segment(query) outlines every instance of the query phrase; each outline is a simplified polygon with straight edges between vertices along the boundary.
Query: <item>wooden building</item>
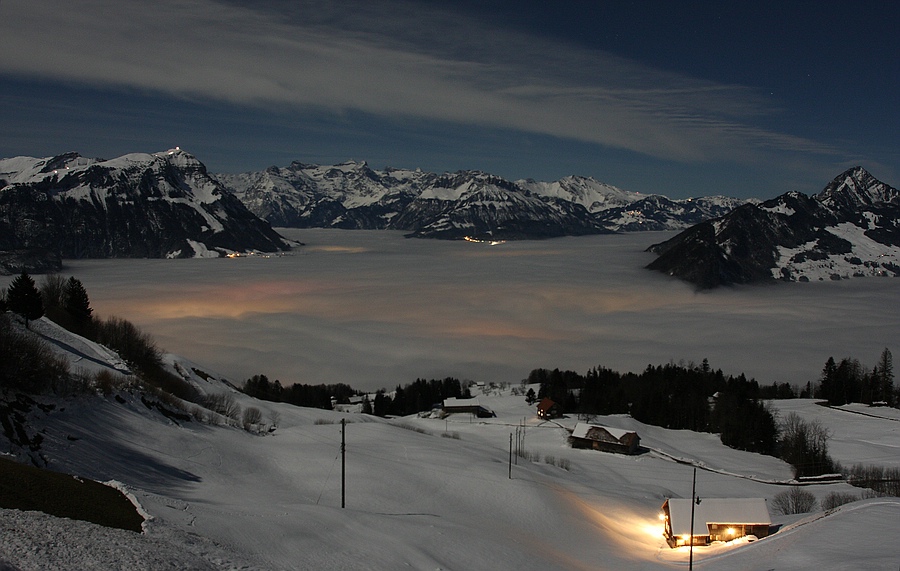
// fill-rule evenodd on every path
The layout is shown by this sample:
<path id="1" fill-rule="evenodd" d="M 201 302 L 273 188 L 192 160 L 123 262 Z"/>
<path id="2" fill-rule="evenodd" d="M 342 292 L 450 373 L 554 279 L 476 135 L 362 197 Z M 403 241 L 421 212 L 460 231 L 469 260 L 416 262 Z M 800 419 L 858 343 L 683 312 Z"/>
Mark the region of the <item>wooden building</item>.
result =
<path id="1" fill-rule="evenodd" d="M 497 417 L 494 412 L 481 404 L 477 398 L 464 399 L 452 398 L 448 398 L 443 401 L 442 409 L 444 414 L 469 413 L 481 418 Z"/>
<path id="2" fill-rule="evenodd" d="M 579 422 L 575 427 L 569 439 L 573 448 L 592 449 L 601 451 L 625 454 L 635 454 L 639 451 L 640 439 L 636 432 L 604 426 L 595 425 Z"/>
<path id="3" fill-rule="evenodd" d="M 549 398 L 545 397 L 539 403 L 537 407 L 537 416 L 540 418 L 545 420 L 562 417 L 562 407 L 557 403 Z"/>
<path id="4" fill-rule="evenodd" d="M 707 545 L 715 541 L 728 541 L 747 536 L 762 538 L 769 535 L 771 522 L 765 499 L 759 498 L 703 498 L 693 505 L 693 513 L 694 526 L 691 530 L 691 517 L 692 503 L 690 499 L 669 498 L 662 506 L 662 515 L 664 522 L 664 535 L 669 545 L 673 548 L 685 545 Z"/>

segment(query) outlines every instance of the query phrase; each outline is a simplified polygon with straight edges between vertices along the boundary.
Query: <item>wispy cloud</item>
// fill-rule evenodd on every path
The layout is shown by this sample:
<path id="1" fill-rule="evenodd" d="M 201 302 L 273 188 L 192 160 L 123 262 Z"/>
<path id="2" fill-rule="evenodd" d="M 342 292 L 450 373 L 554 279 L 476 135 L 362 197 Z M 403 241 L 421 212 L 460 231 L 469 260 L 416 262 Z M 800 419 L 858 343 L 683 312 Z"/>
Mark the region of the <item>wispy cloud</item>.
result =
<path id="1" fill-rule="evenodd" d="M 434 120 L 519 130 L 584 141 L 679 161 L 744 160 L 751 155 L 786 149 L 828 154 L 828 146 L 761 127 L 759 119 L 773 113 L 766 102 L 746 87 L 716 84 L 655 69 L 608 54 L 535 38 L 421 3 L 357 3 L 297 2 L 225 3 L 208 0 L 163 0 L 156 2 L 83 2 L 6 0 L 0 7 L 4 28 L 0 38 L 0 73 L 161 93 L 180 98 L 224 101 L 263 108 L 321 110 L 337 114 L 350 110 L 390 117 Z"/>

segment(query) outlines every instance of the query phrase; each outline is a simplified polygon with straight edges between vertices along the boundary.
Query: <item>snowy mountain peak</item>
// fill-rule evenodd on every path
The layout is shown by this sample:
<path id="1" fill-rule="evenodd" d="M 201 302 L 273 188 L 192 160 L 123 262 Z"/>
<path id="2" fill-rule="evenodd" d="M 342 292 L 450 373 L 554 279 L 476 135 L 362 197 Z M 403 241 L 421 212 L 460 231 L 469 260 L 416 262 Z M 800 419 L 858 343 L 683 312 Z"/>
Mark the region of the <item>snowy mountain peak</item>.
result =
<path id="1" fill-rule="evenodd" d="M 897 202 L 900 197 L 898 190 L 878 180 L 861 166 L 856 166 L 844 172 L 835 178 L 817 197 L 826 206 L 834 208 L 855 208 Z"/>
<path id="2" fill-rule="evenodd" d="M 706 288 L 727 284 L 778 280 L 789 281 L 838 280 L 852 277 L 900 275 L 900 229 L 897 225 L 900 197 L 897 190 L 879 181 L 861 167 L 855 167 L 838 176 L 819 194 L 811 197 L 799 192 L 787 193 L 757 205 L 749 205 L 736 209 L 713 224 L 697 225 L 665 242 L 650 247 L 660 256 L 647 267 L 676 276 Z"/>

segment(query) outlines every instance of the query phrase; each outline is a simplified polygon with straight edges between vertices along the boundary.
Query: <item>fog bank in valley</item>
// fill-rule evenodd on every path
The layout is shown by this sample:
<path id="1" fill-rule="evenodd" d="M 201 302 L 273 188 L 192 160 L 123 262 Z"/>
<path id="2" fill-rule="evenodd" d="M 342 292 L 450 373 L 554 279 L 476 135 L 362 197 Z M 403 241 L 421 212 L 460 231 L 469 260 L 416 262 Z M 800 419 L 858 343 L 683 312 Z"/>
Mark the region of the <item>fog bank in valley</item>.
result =
<path id="1" fill-rule="evenodd" d="M 644 249 L 672 234 L 646 233 L 489 244 L 405 239 L 394 231 L 280 230 L 306 244 L 285 257 L 181 260 L 69 260 L 62 274 L 78 276 L 86 286 L 96 314 L 124 316 L 154 336 L 160 346 L 238 382 L 258 373 L 289 383 L 346 383 L 360 389 L 392 388 L 422 378 L 456 377 L 470 380 L 518 382 L 536 367 L 585 370 L 598 365 L 621 371 L 640 371 L 649 364 L 708 361 L 728 374 L 744 373 L 762 383 L 816 381 L 826 358 L 853 356 L 871 367 L 884 347 L 900 351 L 900 282 L 892 277 L 737 287 L 699 293 L 690 285 L 643 268 L 655 257 Z"/>

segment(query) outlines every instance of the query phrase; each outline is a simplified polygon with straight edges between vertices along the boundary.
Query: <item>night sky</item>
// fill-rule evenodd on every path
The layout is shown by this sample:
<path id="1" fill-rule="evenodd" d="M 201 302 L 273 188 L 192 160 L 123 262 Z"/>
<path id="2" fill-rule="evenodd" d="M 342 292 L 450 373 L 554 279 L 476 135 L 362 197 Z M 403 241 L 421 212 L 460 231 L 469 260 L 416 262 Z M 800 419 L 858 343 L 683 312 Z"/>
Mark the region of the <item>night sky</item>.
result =
<path id="1" fill-rule="evenodd" d="M 861 164 L 882 181 L 900 187 L 900 32 L 900 4 L 889 2 L 681 2 L 448 0 L 444 2 L 323 1 L 103 0 L 0 0 L 0 157 L 54 155 L 69 151 L 107 159 L 131 152 L 155 152 L 178 146 L 196 155 L 212 172 L 241 172 L 299 161 L 329 165 L 349 159 L 366 160 L 372 167 L 419 168 L 439 172 L 478 168 L 510 179 L 554 180 L 570 174 L 588 176 L 627 190 L 683 197 L 715 194 L 767 198 L 792 190 L 813 194 L 847 167 Z"/>

